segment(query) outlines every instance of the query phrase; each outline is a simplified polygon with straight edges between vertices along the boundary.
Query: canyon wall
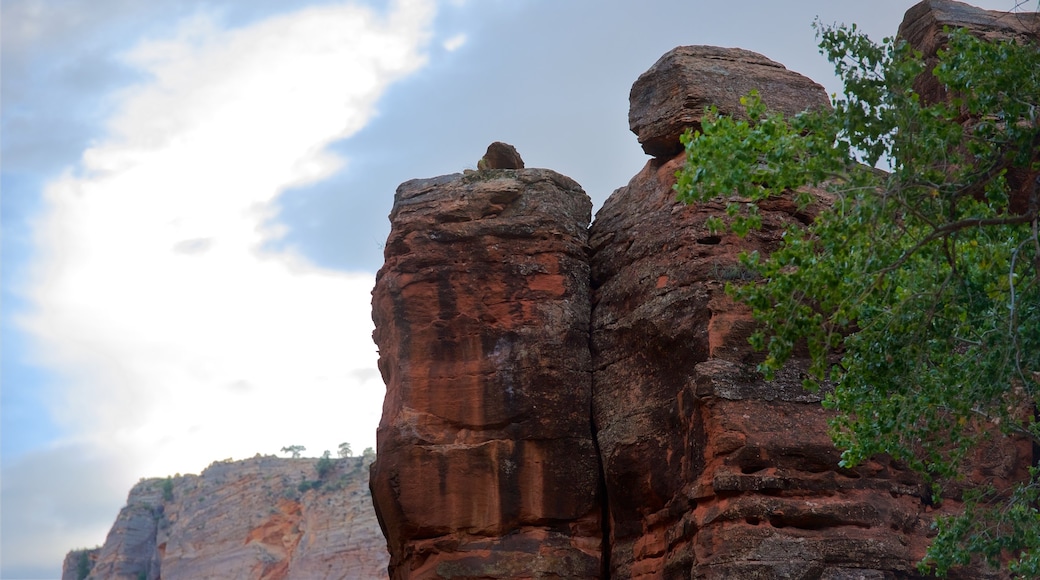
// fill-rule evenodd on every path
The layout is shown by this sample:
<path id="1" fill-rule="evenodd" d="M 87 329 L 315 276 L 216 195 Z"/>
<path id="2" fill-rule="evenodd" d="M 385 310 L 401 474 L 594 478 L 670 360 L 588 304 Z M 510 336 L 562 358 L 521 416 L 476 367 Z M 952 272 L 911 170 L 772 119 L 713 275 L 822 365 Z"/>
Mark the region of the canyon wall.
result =
<path id="1" fill-rule="evenodd" d="M 388 558 L 368 492 L 368 458 L 333 459 L 331 467 L 322 477 L 316 472 L 317 459 L 288 459 L 272 457 L 259 457 L 242 461 L 214 463 L 200 475 L 146 479 L 135 485 L 101 549 L 70 552 L 63 568 L 63 580 L 95 579 L 104 580 L 195 580 L 202 578 L 227 578 L 269 580 L 353 579 L 366 580 L 384 576 Z"/>

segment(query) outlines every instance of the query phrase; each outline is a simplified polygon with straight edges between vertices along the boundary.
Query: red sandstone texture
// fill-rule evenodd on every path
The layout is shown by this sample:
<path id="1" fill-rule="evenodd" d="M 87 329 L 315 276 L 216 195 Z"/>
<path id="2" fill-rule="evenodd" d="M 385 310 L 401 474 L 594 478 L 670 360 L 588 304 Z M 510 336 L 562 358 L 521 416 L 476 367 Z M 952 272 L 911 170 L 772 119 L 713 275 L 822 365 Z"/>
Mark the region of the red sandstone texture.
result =
<path id="1" fill-rule="evenodd" d="M 481 170 L 406 183 L 398 188 L 391 216 L 392 228 L 373 295 L 374 338 L 380 349 L 379 368 L 388 387 L 378 434 L 378 458 L 372 469 L 373 498 L 391 555 L 389 570 L 391 578 L 511 578 L 526 577 L 601 578 L 602 533 L 597 456 L 590 423 L 591 392 L 587 231 L 592 203 L 575 181 L 547 169 Z"/>
<path id="2" fill-rule="evenodd" d="M 365 580 L 384 577 L 388 560 L 367 489 L 368 464 L 364 458 L 338 459 L 319 487 L 300 492 L 300 483 L 317 481 L 316 460 L 260 457 L 243 461 L 214 463 L 199 476 L 191 475 L 172 477 L 167 488 L 164 479 L 146 479 L 134 487 L 101 549 L 86 551 L 91 563 L 90 580 L 196 580 L 202 578 L 226 578 L 268 580 Z M 62 579 L 78 579 L 79 550 L 66 557 Z"/>

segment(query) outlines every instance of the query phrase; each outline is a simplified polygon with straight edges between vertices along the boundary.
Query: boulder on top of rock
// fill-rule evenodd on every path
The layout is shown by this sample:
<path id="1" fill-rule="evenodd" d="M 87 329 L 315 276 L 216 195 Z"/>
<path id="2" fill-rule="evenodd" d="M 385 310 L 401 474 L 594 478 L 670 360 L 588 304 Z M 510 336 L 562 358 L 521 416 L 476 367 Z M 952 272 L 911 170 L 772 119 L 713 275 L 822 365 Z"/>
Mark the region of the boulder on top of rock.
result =
<path id="1" fill-rule="evenodd" d="M 503 142 L 496 141 L 490 144 L 485 154 L 478 162 L 478 170 L 491 169 L 523 169 L 525 166 L 522 159 L 514 146 Z"/>
<path id="2" fill-rule="evenodd" d="M 666 53 L 633 84 L 630 94 L 629 124 L 646 153 L 658 158 L 670 158 L 683 150 L 679 137 L 689 127 L 698 128 L 707 106 L 715 105 L 721 114 L 744 118 L 745 111 L 739 100 L 752 90 L 757 90 L 767 108 L 790 116 L 809 108 L 830 107 L 825 88 L 810 79 L 787 69 L 781 64 L 749 50 L 708 46 L 680 46 Z"/>

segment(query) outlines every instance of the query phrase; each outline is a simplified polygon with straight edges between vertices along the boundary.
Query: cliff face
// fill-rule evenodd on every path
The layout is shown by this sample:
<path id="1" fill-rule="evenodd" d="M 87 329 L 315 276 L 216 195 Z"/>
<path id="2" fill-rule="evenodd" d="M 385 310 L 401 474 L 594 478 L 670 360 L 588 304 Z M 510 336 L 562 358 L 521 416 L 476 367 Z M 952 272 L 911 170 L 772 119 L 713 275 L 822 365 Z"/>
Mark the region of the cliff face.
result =
<path id="1" fill-rule="evenodd" d="M 65 562 L 63 580 L 79 579 L 88 567 L 90 579 L 107 580 L 234 578 L 265 580 L 304 579 L 371 579 L 385 575 L 387 556 L 368 492 L 368 462 L 360 457 L 333 460 L 332 468 L 322 477 L 317 476 L 316 459 L 288 459 L 261 457 L 242 461 L 214 463 L 199 476 L 191 475 L 141 481 L 131 491 L 103 546 L 96 551 L 85 551 L 89 565 L 85 565 L 81 551 L 70 553 Z"/>
<path id="2" fill-rule="evenodd" d="M 584 238 L 583 218 L 567 204 L 585 198 L 573 182 L 546 170 L 485 171 L 403 183 L 391 215 L 392 230 L 372 303 L 381 367 L 388 389 L 372 481 L 374 500 L 391 551 L 390 574 L 395 578 L 613 577 L 625 578 L 912 578 L 931 536 L 935 516 L 959 509 L 956 493 L 935 508 L 924 485 L 899 465 L 880 457 L 851 470 L 839 467 L 840 454 L 827 435 L 828 414 L 801 385 L 806 360 L 796 358 L 769 383 L 754 370 L 759 356 L 746 343 L 754 325 L 747 310 L 724 295 L 726 281 L 748 279 L 737 258 L 742 251 L 776 249 L 787 226 L 809 223 L 830 198 L 824 191 L 810 191 L 817 203 L 800 212 L 791 200 L 777 199 L 761 207 L 763 228 L 744 238 L 709 232 L 706 220 L 724 214 L 723 204 L 683 205 L 671 190 L 683 161 L 679 134 L 698 125 L 707 105 L 740 116 L 739 96 L 758 88 L 767 107 L 789 114 L 830 104 L 822 87 L 763 56 L 740 49 L 679 47 L 663 57 L 632 86 L 629 124 L 651 159 L 635 177 L 607 200 Z M 993 20 L 957 3 L 931 0 L 908 12 L 904 27 L 912 43 L 932 42 L 943 24 Z M 1028 446 L 1005 444 L 981 452 L 968 476 L 1007 482 L 1033 460 Z M 989 572 L 973 568 L 960 571 L 962 578 L 985 578 Z"/>

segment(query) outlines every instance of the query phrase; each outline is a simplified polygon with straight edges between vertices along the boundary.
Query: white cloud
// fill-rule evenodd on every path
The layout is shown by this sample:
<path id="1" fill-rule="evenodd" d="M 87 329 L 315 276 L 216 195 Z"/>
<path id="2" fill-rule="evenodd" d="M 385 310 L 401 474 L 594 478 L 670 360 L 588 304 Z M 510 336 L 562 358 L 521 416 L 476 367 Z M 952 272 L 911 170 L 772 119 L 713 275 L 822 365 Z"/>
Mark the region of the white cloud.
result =
<path id="1" fill-rule="evenodd" d="M 442 43 L 443 48 L 448 52 L 452 52 L 463 46 L 467 40 L 466 34 L 460 33 L 449 38 Z"/>
<path id="2" fill-rule="evenodd" d="M 57 417 L 70 435 L 57 449 L 115 450 L 125 479 L 108 483 L 118 506 L 136 477 L 198 471 L 213 460 L 274 452 L 287 444 L 303 444 L 315 455 L 348 440 L 357 451 L 373 445 L 384 389 L 376 369 L 369 304 L 374 275 L 322 270 L 291 250 L 272 252 L 261 249 L 280 232 L 270 225 L 273 200 L 288 187 L 319 180 L 344 167 L 345 161 L 323 150 L 328 143 L 356 132 L 373 116 L 377 100 L 389 84 L 424 65 L 434 7 L 430 0 L 399 0 L 382 15 L 352 4 L 310 8 L 225 32 L 203 16 L 185 23 L 173 38 L 142 43 L 126 55 L 127 60 L 151 74 L 151 81 L 121 93 L 108 135 L 83 154 L 82 167 L 47 184 L 44 211 L 35 227 L 37 252 L 32 283 L 24 291 L 35 307 L 20 320 L 34 340 L 38 360 L 64 378 L 49 394 Z M 53 546 L 59 558 L 72 545 Z"/>

